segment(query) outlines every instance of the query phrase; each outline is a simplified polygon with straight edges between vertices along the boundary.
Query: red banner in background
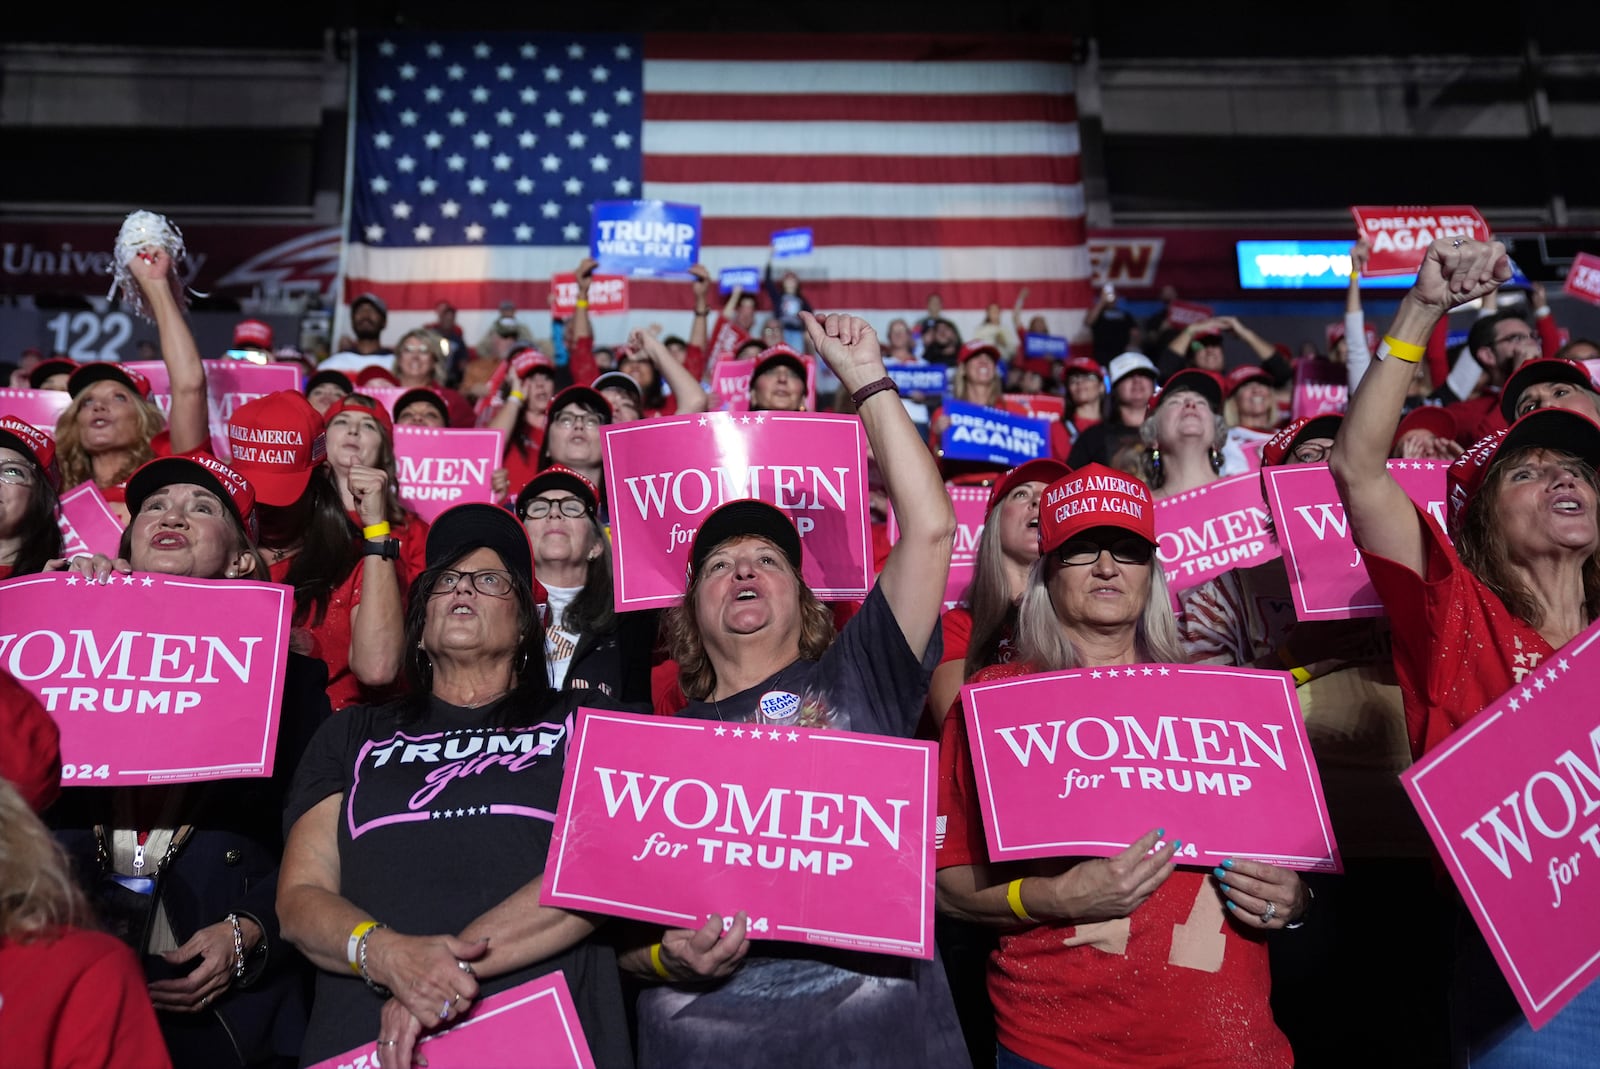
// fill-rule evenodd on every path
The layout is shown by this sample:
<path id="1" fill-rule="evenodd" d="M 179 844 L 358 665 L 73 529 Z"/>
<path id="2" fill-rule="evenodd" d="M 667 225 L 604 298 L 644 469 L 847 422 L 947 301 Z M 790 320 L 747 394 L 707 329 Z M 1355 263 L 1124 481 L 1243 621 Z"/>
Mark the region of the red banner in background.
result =
<path id="1" fill-rule="evenodd" d="M 180 270 L 186 284 L 205 294 L 249 295 L 256 290 L 332 294 L 341 244 L 337 227 L 219 223 L 182 224 L 188 259 Z M 0 222 L 0 294 L 72 293 L 105 298 L 110 285 L 111 250 L 122 220 L 120 215 L 93 222 L 75 223 Z"/>

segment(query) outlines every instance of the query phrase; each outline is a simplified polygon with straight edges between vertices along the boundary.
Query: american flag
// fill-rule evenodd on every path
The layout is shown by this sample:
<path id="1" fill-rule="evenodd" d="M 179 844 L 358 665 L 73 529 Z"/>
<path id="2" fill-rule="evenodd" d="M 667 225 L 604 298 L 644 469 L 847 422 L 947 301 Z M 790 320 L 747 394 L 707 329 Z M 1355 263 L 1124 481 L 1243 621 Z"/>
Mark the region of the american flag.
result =
<path id="1" fill-rule="evenodd" d="M 470 340 L 483 330 L 505 299 L 540 332 L 551 274 L 570 272 L 589 247 L 589 205 L 596 200 L 659 199 L 703 206 L 702 260 L 710 269 L 765 265 L 773 231 L 812 227 L 816 251 L 776 265 L 795 269 L 816 308 L 865 313 L 882 332 L 891 317 L 920 318 L 929 294 L 940 293 L 947 314 L 968 334 L 990 301 L 1008 310 L 1022 286 L 1029 287 L 1028 315 L 1045 314 L 1052 333 L 1072 335 L 1091 300 L 1075 105 L 1066 42 L 933 37 L 407 33 L 368 34 L 360 40 L 345 300 L 371 290 L 391 307 L 389 334 L 429 321 L 439 300 L 454 303 Z M 600 337 L 651 321 L 686 332 L 692 299 L 684 282 L 634 280 L 629 316 L 596 320 Z"/>

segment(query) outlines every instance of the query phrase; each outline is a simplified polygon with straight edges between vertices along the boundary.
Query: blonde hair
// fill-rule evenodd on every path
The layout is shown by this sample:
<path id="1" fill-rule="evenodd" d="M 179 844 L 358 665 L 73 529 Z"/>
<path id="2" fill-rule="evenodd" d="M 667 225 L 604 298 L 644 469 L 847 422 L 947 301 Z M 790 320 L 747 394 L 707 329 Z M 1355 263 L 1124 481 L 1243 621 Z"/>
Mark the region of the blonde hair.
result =
<path id="1" fill-rule="evenodd" d="M 997 361 L 996 377 L 990 382 L 989 396 L 988 400 L 975 400 L 968 396 L 969 386 L 964 365 L 959 365 L 951 372 L 950 396 L 959 401 L 997 408 L 1004 396 L 1003 383 L 999 374 Z"/>
<path id="2" fill-rule="evenodd" d="M 690 581 L 682 601 L 668 609 L 663 616 L 661 628 L 671 659 L 677 663 L 679 683 L 684 695 L 693 700 L 706 700 L 715 691 L 717 684 L 716 672 L 704 644 L 695 610 L 696 599 L 705 571 L 703 567 Z M 836 638 L 832 615 L 784 559 L 786 568 L 796 583 L 801 623 L 799 646 L 800 660 L 818 660 Z"/>
<path id="3" fill-rule="evenodd" d="M 73 876 L 67 857 L 46 827 L 8 781 L 0 778 L 0 938 L 20 942 L 49 937 L 65 927 L 92 927 L 92 913 Z"/>
<path id="4" fill-rule="evenodd" d="M 57 454 L 62 480 L 61 493 L 94 479 L 92 456 L 82 443 L 78 420 L 82 408 L 87 401 L 88 392 L 86 388 L 74 397 L 58 419 L 55 432 Z M 138 405 L 139 439 L 129 451 L 130 459 L 115 475 L 108 486 L 124 482 L 139 466 L 154 458 L 151 441 L 166 428 L 165 420 L 157 406 L 130 390 Z"/>
<path id="5" fill-rule="evenodd" d="M 433 331 L 418 327 L 402 335 L 393 348 L 397 363 L 396 370 L 398 374 L 398 356 L 408 340 L 415 338 L 423 343 L 428 349 L 433 360 L 432 377 L 435 385 L 444 385 L 446 373 L 446 362 L 443 351 L 440 336 Z"/>
<path id="6" fill-rule="evenodd" d="M 1083 663 L 1066 627 L 1057 614 L 1048 586 L 1049 568 L 1063 566 L 1050 563 L 1054 553 L 1043 555 L 1030 569 L 1027 584 L 1018 613 L 1016 636 L 1018 659 L 1031 665 L 1038 671 L 1055 671 L 1077 667 Z M 1186 663 L 1189 659 L 1183 648 L 1159 558 L 1152 556 L 1150 586 L 1143 611 L 1135 625 L 1135 650 L 1140 663 Z"/>

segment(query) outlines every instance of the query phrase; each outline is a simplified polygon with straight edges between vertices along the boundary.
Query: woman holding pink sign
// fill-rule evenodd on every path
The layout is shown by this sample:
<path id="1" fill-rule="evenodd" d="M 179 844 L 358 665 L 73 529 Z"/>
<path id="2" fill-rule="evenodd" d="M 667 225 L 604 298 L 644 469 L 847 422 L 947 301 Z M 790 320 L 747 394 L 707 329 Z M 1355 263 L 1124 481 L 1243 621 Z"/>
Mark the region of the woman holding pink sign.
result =
<path id="1" fill-rule="evenodd" d="M 726 503 L 705 517 L 691 544 L 688 586 L 682 603 L 668 610 L 664 626 L 688 705 L 679 715 L 706 720 L 826 728 L 907 737 L 916 731 L 941 645 L 938 622 L 954 536 L 954 513 L 932 461 L 884 368 L 877 338 L 869 325 L 854 316 L 801 314 L 814 347 L 853 398 L 903 533 L 859 612 L 836 636 L 829 613 L 802 579 L 803 539 L 787 513 L 768 503 L 745 499 Z M 638 996 L 639 1060 L 642 1066 L 826 1066 L 866 1069 L 889 1065 L 970 1066 L 941 963 L 865 952 L 750 940 L 762 924 L 741 912 L 694 930 L 669 930 L 622 955 L 622 966 L 650 985 Z M 707 903 L 727 915 L 740 903 Z"/>
<path id="2" fill-rule="evenodd" d="M 279 817 L 295 765 L 311 734 L 329 716 L 324 665 L 291 652 L 286 665 L 273 776 L 188 784 L 72 789 L 48 813 L 59 840 L 74 860 L 100 924 L 127 943 L 142 960 L 149 992 L 173 1063 L 181 1069 L 286 1065 L 298 1051 L 306 1020 L 305 964 L 280 937 L 274 906 L 283 835 Z M 134 513 L 115 562 L 102 556 L 75 558 L 69 568 L 98 581 L 141 573 L 214 580 L 267 578 L 255 539 L 255 490 L 244 478 L 209 455 L 159 458 L 141 467 L 127 481 L 127 500 Z"/>
<path id="3" fill-rule="evenodd" d="M 1583 414 L 1560 408 L 1536 409 L 1467 450 L 1448 470 L 1449 538 L 1430 514 L 1414 506 L 1385 465 L 1413 372 L 1437 323 L 1454 307 L 1489 295 L 1512 276 L 1503 245 L 1446 237 L 1432 244 L 1352 402 L 1329 463 L 1369 573 L 1392 621 L 1395 660 L 1413 755 L 1431 752 L 1495 699 L 1557 659 L 1559 651 L 1600 618 L 1599 427 Z M 1454 1041 L 1473 1067 L 1592 1065 L 1600 1030 L 1600 984 L 1590 984 L 1536 1034 L 1525 1020 L 1475 926 L 1462 917 L 1452 1010 Z"/>
<path id="4" fill-rule="evenodd" d="M 352 522 L 364 528 L 372 523 L 388 523 L 390 536 L 399 540 L 401 583 L 424 571 L 423 549 L 429 524 L 404 505 L 400 497 L 392 418 L 382 404 L 367 395 L 356 393 L 333 404 L 324 414 L 327 437 L 327 466 Z M 363 506 L 369 496 L 377 497 L 381 511 L 371 511 L 371 519 Z"/>
<path id="5" fill-rule="evenodd" d="M 1002 865 L 989 862 L 963 714 L 946 717 L 941 745 L 940 816 L 947 829 L 938 853 L 938 907 L 948 916 L 1001 929 L 999 949 L 990 960 L 989 982 L 999 1043 L 996 1064 L 1004 1069 L 1128 1065 L 1286 1067 L 1293 1053 L 1272 1018 L 1265 932 L 1301 924 L 1310 901 L 1298 874 L 1270 864 L 1230 858 L 1211 873 L 1176 869 L 1180 842 L 1155 829 L 1110 858 Z M 1091 464 L 1048 486 L 1041 505 L 1038 561 L 1031 570 L 1018 614 L 1016 661 L 978 672 L 977 682 L 1068 668 L 1184 662 L 1161 568 L 1156 564 L 1153 494 L 1140 480 Z"/>

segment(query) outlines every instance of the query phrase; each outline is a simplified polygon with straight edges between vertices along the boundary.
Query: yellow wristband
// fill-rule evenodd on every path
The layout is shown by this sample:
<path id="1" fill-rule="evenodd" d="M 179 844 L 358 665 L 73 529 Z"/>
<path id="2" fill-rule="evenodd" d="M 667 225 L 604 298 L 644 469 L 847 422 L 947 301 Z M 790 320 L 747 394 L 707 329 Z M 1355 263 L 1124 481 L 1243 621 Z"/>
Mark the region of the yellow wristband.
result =
<path id="1" fill-rule="evenodd" d="M 1031 923 L 1035 921 L 1027 912 L 1021 900 L 1021 887 L 1023 880 L 1019 878 L 1010 882 L 1007 889 L 1007 902 L 1014 915 L 1020 920 Z"/>
<path id="2" fill-rule="evenodd" d="M 1286 642 L 1277 649 L 1277 656 L 1286 671 L 1290 673 L 1294 679 L 1297 687 L 1306 684 L 1312 678 L 1309 672 L 1303 667 L 1298 665 L 1290 653 Z"/>
<path id="3" fill-rule="evenodd" d="M 650 952 L 650 959 L 653 969 L 659 978 L 669 981 L 673 979 L 663 963 L 661 955 L 663 950 L 661 942 L 651 945 Z"/>
<path id="4" fill-rule="evenodd" d="M 363 528 L 362 532 L 364 539 L 374 539 L 386 537 L 390 534 L 391 528 L 389 523 L 385 521 L 374 524 Z"/>
<path id="5" fill-rule="evenodd" d="M 347 945 L 347 961 L 352 972 L 358 975 L 360 974 L 360 965 L 358 959 L 358 950 L 362 937 L 375 928 L 379 927 L 379 922 L 369 920 L 357 925 L 350 934 Z"/>
<path id="6" fill-rule="evenodd" d="M 1358 282 L 1361 276 L 1360 272 L 1357 270 L 1352 270 L 1349 275 L 1349 280 L 1352 282 Z"/>
<path id="7" fill-rule="evenodd" d="M 589 302 L 585 299 L 580 298 L 575 301 L 575 308 L 580 309 L 587 309 L 589 306 Z"/>
<path id="8" fill-rule="evenodd" d="M 1380 350 L 1380 360 L 1384 351 L 1400 360 L 1414 364 L 1419 363 L 1425 352 L 1425 347 L 1398 340 L 1389 335 L 1384 335 L 1383 344 Z"/>
<path id="9" fill-rule="evenodd" d="M 521 390 L 512 390 L 509 394 L 510 398 L 520 403 L 526 402 L 526 396 Z"/>

